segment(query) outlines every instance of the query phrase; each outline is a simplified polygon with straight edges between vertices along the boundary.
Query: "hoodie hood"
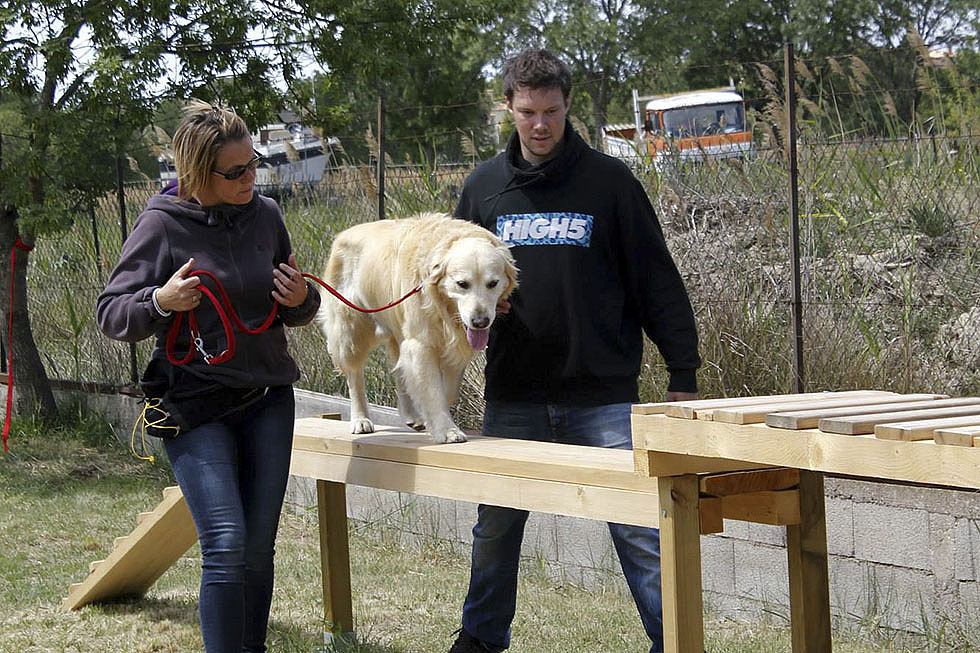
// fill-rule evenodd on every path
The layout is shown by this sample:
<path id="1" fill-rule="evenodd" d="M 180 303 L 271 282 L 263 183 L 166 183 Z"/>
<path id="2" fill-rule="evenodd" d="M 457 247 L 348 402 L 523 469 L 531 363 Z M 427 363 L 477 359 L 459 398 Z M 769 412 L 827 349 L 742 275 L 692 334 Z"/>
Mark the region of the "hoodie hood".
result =
<path id="1" fill-rule="evenodd" d="M 541 164 L 535 165 L 529 165 L 522 155 L 519 137 L 516 131 L 512 134 L 506 150 L 506 160 L 512 174 L 519 185 L 524 187 L 530 181 L 552 180 L 557 181 L 564 179 L 589 147 L 573 128 L 570 122 L 566 120 L 562 139 L 559 151 L 555 157 Z"/>
<path id="2" fill-rule="evenodd" d="M 502 189 L 494 194 L 484 197 L 483 201 L 491 203 L 491 213 L 502 195 L 523 188 L 540 184 L 551 184 L 558 183 L 566 179 L 575 165 L 590 148 L 574 129 L 570 122 L 566 120 L 563 136 L 558 154 L 553 158 L 541 164 L 535 165 L 530 164 L 522 157 L 519 137 L 516 130 L 512 135 L 504 154 L 504 158 L 510 177 Z"/>
<path id="3" fill-rule="evenodd" d="M 209 226 L 225 225 L 229 226 L 237 219 L 256 212 L 261 202 L 259 194 L 253 192 L 252 199 L 248 203 L 241 205 L 222 204 L 213 206 L 204 207 L 195 200 L 183 200 L 177 198 L 175 181 L 173 187 L 169 184 L 159 193 L 151 197 L 147 204 L 147 209 L 160 211 L 176 218 L 188 219 Z"/>

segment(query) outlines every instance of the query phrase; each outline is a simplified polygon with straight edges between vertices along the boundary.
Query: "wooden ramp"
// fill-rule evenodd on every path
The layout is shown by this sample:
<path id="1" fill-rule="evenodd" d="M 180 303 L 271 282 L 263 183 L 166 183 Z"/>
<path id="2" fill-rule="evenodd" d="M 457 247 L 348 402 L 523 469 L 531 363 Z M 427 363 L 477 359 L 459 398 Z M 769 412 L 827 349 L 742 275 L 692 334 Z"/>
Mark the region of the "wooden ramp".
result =
<path id="1" fill-rule="evenodd" d="M 62 610 L 75 610 L 89 603 L 109 598 L 141 595 L 197 541 L 196 530 L 179 486 L 164 488 L 162 502 L 151 512 L 140 513 L 137 518 L 137 527 L 128 535 L 116 539 L 109 557 L 90 563 L 90 575 L 82 582 L 70 586 L 68 595 L 62 604 Z"/>

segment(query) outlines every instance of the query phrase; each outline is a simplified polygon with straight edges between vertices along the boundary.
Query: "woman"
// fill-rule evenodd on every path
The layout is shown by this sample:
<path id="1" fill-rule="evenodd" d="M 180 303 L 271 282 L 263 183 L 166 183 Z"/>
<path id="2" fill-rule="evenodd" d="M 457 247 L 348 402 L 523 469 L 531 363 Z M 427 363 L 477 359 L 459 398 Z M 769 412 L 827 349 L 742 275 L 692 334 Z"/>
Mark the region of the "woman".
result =
<path id="1" fill-rule="evenodd" d="M 123 247 L 120 259 L 97 303 L 99 328 L 110 338 L 132 342 L 155 336 L 156 344 L 142 382 L 149 395 L 163 398 L 177 424 L 163 444 L 196 525 L 203 558 L 199 610 L 206 653 L 264 652 L 273 581 L 274 544 L 288 475 L 294 416 L 293 384 L 300 372 L 287 351 L 284 326 L 303 326 L 313 319 L 321 298 L 300 274 L 278 205 L 254 191 L 255 171 L 260 161 L 243 120 L 230 110 L 195 101 L 172 138 L 178 183 L 151 198 Z M 253 335 L 234 330 L 234 348 L 227 343 L 222 319 L 210 302 L 201 303 L 203 286 L 220 296 L 214 283 L 188 274 L 196 270 L 206 271 L 218 278 L 241 321 L 251 329 L 262 324 L 276 304 L 277 316 L 266 331 Z M 187 320 L 182 320 L 176 341 L 167 347 L 168 331 L 180 312 L 194 311 L 199 338 L 191 340 Z M 231 359 L 212 365 L 206 360 L 227 349 L 235 351 Z"/>

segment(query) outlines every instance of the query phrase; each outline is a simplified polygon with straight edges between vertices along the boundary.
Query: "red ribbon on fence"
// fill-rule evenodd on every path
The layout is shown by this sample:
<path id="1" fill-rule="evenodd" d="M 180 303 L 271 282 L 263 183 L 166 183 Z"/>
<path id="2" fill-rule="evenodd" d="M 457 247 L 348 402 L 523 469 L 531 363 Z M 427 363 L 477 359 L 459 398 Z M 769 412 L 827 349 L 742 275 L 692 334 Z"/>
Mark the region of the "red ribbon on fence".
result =
<path id="1" fill-rule="evenodd" d="M 4 453 L 9 450 L 7 444 L 11 422 L 13 390 L 13 370 L 12 366 L 13 354 L 12 340 L 13 322 L 14 278 L 16 254 L 17 249 L 26 252 L 32 251 L 33 247 L 27 245 L 18 237 L 11 249 L 10 258 L 10 272 L 7 345 L 8 353 L 8 371 L 6 413 L 2 434 Z"/>

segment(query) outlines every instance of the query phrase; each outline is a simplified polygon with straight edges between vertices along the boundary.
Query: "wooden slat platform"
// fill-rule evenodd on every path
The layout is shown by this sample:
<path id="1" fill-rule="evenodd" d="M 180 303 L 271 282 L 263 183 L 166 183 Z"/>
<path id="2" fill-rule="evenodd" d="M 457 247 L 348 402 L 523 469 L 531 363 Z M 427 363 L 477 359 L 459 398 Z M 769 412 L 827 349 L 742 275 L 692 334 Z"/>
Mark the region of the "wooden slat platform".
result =
<path id="1" fill-rule="evenodd" d="M 980 447 L 951 447 L 931 441 L 896 441 L 877 438 L 872 434 L 855 436 L 821 432 L 815 429 L 791 431 L 769 427 L 763 424 L 740 425 L 709 421 L 704 422 L 672 418 L 661 415 L 633 415 L 634 448 L 650 450 L 652 457 L 658 452 L 674 455 L 695 456 L 733 464 L 776 466 L 874 479 L 900 481 L 963 488 L 980 489 Z"/>
<path id="2" fill-rule="evenodd" d="M 922 420 L 971 415 L 980 413 L 980 398 L 970 397 L 966 398 L 943 400 L 944 407 L 935 407 L 893 412 L 876 413 L 857 416 L 846 416 L 821 419 L 818 424 L 818 429 L 824 432 L 851 435 L 857 435 L 873 433 L 876 426 L 896 422 L 908 422 Z"/>
<path id="3" fill-rule="evenodd" d="M 870 410 L 880 407 L 881 412 L 897 406 L 937 399 L 944 396 L 932 394 L 898 395 L 889 394 L 880 396 L 840 398 L 824 398 L 802 402 L 754 405 L 733 408 L 717 409 L 712 411 L 712 420 L 738 424 L 766 423 L 768 415 L 790 413 L 801 411 L 824 412 L 839 408 L 845 414 L 852 414 L 851 410 L 860 410 L 866 407 Z"/>
<path id="4" fill-rule="evenodd" d="M 899 412 L 958 405 L 957 403 L 947 404 L 948 398 L 932 398 L 944 395 L 906 395 L 902 397 L 922 397 L 891 404 L 876 404 L 838 408 L 823 408 L 807 410 L 769 413 L 765 418 L 764 423 L 770 427 L 797 430 L 802 429 L 817 428 L 820 420 L 838 417 L 865 415 L 887 412 Z"/>
<path id="5" fill-rule="evenodd" d="M 665 414 L 672 417 L 687 419 L 700 419 L 702 412 L 707 419 L 714 410 L 744 406 L 751 406 L 813 400 L 867 397 L 895 396 L 896 393 L 881 391 L 862 391 L 825 392 L 777 395 L 770 396 L 711 399 L 676 402 L 646 403 L 634 405 L 632 409 L 633 414 L 643 415 L 652 414 Z"/>

